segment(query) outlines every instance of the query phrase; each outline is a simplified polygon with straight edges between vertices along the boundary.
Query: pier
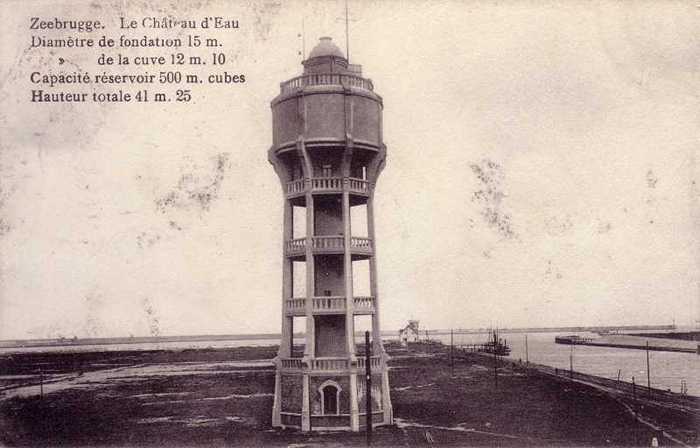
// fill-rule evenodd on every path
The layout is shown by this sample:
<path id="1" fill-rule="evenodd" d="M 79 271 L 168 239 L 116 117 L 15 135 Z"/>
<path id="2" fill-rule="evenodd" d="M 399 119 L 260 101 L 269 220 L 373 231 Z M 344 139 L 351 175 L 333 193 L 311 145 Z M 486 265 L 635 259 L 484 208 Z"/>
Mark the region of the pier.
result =
<path id="1" fill-rule="evenodd" d="M 575 336 L 563 336 L 554 338 L 557 344 L 574 345 L 580 345 L 644 350 L 674 352 L 691 353 L 700 354 L 700 344 L 696 341 L 680 340 L 665 338 L 657 338 L 627 335 L 606 335 L 599 338 L 586 338 L 580 337 Z"/>

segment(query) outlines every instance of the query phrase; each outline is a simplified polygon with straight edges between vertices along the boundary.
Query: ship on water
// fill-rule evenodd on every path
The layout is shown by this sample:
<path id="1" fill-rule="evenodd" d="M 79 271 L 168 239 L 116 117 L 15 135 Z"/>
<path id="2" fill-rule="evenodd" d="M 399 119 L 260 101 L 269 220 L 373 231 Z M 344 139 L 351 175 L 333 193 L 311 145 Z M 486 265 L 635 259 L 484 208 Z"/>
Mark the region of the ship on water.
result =
<path id="1" fill-rule="evenodd" d="M 584 337 L 577 335 L 568 335 L 564 336 L 555 336 L 555 343 L 561 344 L 574 345 L 582 345 L 587 344 L 593 341 L 593 338 L 588 337 Z"/>
<path id="2" fill-rule="evenodd" d="M 485 343 L 479 346 L 478 351 L 484 353 L 494 354 L 498 356 L 507 356 L 511 353 L 511 348 L 507 345 L 507 341 L 499 337 L 497 330 L 492 330 L 489 340 Z"/>

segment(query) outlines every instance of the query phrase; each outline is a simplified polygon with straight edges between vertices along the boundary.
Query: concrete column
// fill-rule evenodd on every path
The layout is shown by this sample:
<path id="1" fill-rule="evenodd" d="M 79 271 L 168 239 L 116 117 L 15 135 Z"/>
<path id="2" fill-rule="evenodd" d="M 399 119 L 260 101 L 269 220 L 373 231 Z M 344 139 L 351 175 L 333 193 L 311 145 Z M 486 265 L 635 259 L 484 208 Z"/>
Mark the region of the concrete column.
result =
<path id="1" fill-rule="evenodd" d="M 352 226 L 351 225 L 351 212 L 349 188 L 349 180 L 353 155 L 354 143 L 352 136 L 347 130 L 347 120 L 346 122 L 346 143 L 343 155 L 341 170 L 343 178 L 342 209 L 344 244 L 344 275 L 346 306 L 346 348 L 351 362 L 355 360 L 354 323 L 354 302 L 352 258 L 351 253 Z M 345 102 L 346 110 L 346 114 L 352 111 L 352 103 L 347 101 L 347 95 Z M 352 113 L 349 113 L 350 119 L 352 121 Z M 350 111 L 348 111 L 348 104 L 350 104 Z"/>
<path id="2" fill-rule="evenodd" d="M 281 405 L 282 401 L 281 392 L 281 377 L 280 366 L 278 365 L 276 369 L 275 381 L 274 398 L 272 416 L 272 427 L 279 427 L 282 425 L 281 420 Z M 279 360 L 276 362 L 281 363 Z"/>
<path id="3" fill-rule="evenodd" d="M 350 376 L 350 424 L 351 430 L 356 432 L 359 431 L 359 409 L 358 402 L 357 379 L 357 373 L 351 373 Z"/>
<path id="4" fill-rule="evenodd" d="M 287 321 L 288 325 L 288 329 L 287 330 L 290 343 L 289 345 L 290 349 L 290 358 L 293 353 L 294 335 L 294 330 L 295 332 L 293 317 L 289 316 Z"/>
<path id="5" fill-rule="evenodd" d="M 293 283 L 292 260 L 284 254 L 283 248 L 283 269 L 282 290 L 282 326 L 281 331 L 282 337 L 278 354 L 281 357 L 286 358 L 291 356 L 292 347 L 293 341 L 289 333 L 289 319 L 286 313 L 286 303 L 287 299 L 291 298 L 293 294 Z M 292 239 L 293 233 L 293 213 L 291 203 L 285 199 L 283 217 L 284 215 L 283 232 L 283 247 L 287 240 Z"/>
<path id="6" fill-rule="evenodd" d="M 305 305 L 306 325 L 305 350 L 304 356 L 315 357 L 315 323 L 312 308 L 312 299 L 315 294 L 315 271 L 312 238 L 314 234 L 314 202 L 313 195 L 307 190 L 306 197 L 306 249 L 305 253 L 306 261 L 306 301 Z"/>
<path id="7" fill-rule="evenodd" d="M 385 359 L 382 362 L 383 369 L 382 374 L 382 397 L 383 415 L 383 419 L 385 424 L 393 424 L 393 408 L 390 396 L 389 378 L 388 369 L 385 363 Z"/>
<path id="8" fill-rule="evenodd" d="M 373 188 L 367 201 L 367 220 L 368 236 L 371 240 L 372 248 L 372 255 L 369 260 L 370 292 L 374 299 L 374 312 L 372 315 L 372 325 L 373 351 L 374 355 L 381 355 L 384 351 L 383 345 L 381 341 L 379 313 L 379 299 L 377 281 L 377 268 L 376 263 L 377 251 L 376 238 L 374 224 L 374 219 L 373 198 L 374 192 Z"/>
<path id="9" fill-rule="evenodd" d="M 311 430 L 310 410 L 309 389 L 309 375 L 303 375 L 303 385 L 302 406 L 301 427 L 302 431 L 307 431 L 307 432 Z"/>
<path id="10" fill-rule="evenodd" d="M 348 187 L 348 180 L 346 176 L 344 180 L 342 199 L 342 207 L 344 230 L 344 275 L 346 303 L 346 347 L 349 356 L 353 359 L 355 354 L 354 331 L 354 307 L 353 284 L 352 258 L 351 255 L 351 230 L 350 207 Z"/>
<path id="11" fill-rule="evenodd" d="M 306 210 L 306 238 L 305 251 L 306 273 L 306 297 L 305 310 L 306 320 L 304 357 L 311 357 L 315 356 L 315 324 L 312 312 L 312 298 L 315 294 L 315 274 L 312 242 L 312 238 L 314 234 L 314 201 L 311 192 L 311 179 L 313 176 L 313 167 L 310 158 L 306 149 L 303 134 L 300 134 L 297 140 L 297 152 L 302 160 L 306 192 L 305 196 Z M 306 113 L 305 102 L 299 106 L 304 108 L 304 114 Z M 306 120 L 304 120 L 304 133 L 306 129 Z"/>

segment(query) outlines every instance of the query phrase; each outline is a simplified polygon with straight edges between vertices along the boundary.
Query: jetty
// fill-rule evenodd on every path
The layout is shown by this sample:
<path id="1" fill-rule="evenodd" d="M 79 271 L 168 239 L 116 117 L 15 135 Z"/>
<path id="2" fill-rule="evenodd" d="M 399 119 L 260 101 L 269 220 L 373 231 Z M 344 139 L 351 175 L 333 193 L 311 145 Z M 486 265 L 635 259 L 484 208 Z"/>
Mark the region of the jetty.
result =
<path id="1" fill-rule="evenodd" d="M 665 338 L 637 336 L 618 334 L 605 334 L 598 338 L 577 336 L 579 335 L 559 336 L 555 337 L 555 343 L 569 345 L 579 345 L 633 349 L 656 351 L 677 352 L 700 354 L 700 345 L 697 341 L 681 340 Z"/>
<path id="2" fill-rule="evenodd" d="M 483 343 L 469 344 L 462 344 L 454 346 L 460 351 L 465 352 L 477 352 L 491 354 L 498 356 L 507 356 L 510 354 L 511 350 L 506 340 L 499 337 L 497 332 L 494 330 L 487 341 Z"/>

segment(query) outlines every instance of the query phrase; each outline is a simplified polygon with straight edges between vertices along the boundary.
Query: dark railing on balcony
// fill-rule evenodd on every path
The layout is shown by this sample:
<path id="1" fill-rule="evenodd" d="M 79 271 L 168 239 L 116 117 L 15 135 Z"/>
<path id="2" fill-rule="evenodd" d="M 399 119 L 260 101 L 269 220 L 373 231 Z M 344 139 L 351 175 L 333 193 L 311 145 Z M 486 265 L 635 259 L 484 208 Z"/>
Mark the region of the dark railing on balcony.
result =
<path id="1" fill-rule="evenodd" d="M 297 358 L 283 358 L 282 361 L 282 367 L 288 369 L 300 369 L 303 367 L 302 360 Z"/>
<path id="2" fill-rule="evenodd" d="M 343 184 L 343 179 L 339 177 L 320 177 L 316 178 L 312 178 L 312 190 L 342 190 Z"/>
<path id="3" fill-rule="evenodd" d="M 284 82 L 280 84 L 282 94 L 289 93 L 296 89 L 308 86 L 325 85 L 339 85 L 347 87 L 354 87 L 361 88 L 366 90 L 373 91 L 373 83 L 369 80 L 355 75 L 331 73 L 322 73 L 318 74 L 303 75 Z"/>

